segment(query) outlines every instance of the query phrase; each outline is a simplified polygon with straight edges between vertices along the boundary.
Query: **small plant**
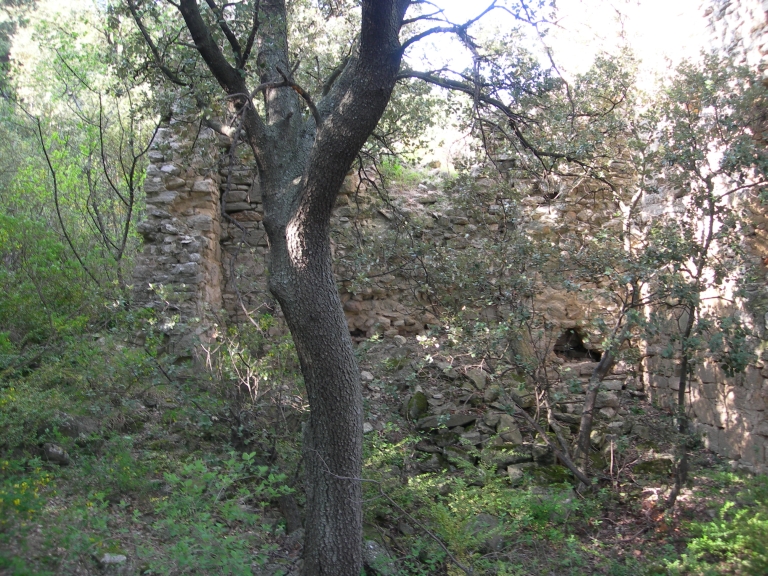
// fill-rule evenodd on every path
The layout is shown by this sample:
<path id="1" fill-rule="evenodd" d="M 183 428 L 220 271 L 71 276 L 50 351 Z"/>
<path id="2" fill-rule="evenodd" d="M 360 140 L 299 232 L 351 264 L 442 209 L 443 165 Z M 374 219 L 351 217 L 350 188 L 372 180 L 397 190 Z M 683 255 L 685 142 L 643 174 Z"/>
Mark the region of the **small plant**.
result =
<path id="1" fill-rule="evenodd" d="M 40 511 L 44 503 L 41 494 L 51 482 L 53 478 L 51 474 L 43 470 L 39 458 L 28 461 L 12 460 L 0 460 L 0 529 L 6 528 L 15 518 L 29 520 L 35 517 Z"/>
<path id="2" fill-rule="evenodd" d="M 691 524 L 695 535 L 688 545 L 687 550 L 682 559 L 670 563 L 670 571 L 674 574 L 686 574 L 690 573 L 712 575 L 731 573 L 758 576 L 768 573 L 768 478 L 763 475 L 748 479 L 747 486 L 737 496 L 735 501 L 727 501 L 721 508 L 716 518 L 709 522 L 698 522 Z"/>

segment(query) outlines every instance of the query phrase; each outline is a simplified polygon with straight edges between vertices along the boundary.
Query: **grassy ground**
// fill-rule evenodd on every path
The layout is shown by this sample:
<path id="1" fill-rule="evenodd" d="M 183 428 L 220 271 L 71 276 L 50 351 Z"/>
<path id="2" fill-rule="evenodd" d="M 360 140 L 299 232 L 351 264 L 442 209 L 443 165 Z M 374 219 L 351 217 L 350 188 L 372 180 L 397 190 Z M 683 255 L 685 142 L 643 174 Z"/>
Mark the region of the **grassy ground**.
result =
<path id="1" fill-rule="evenodd" d="M 42 364 L 5 377 L 0 387 L 0 429 L 4 438 L 0 463 L 0 574 L 12 576 L 98 574 L 292 574 L 300 564 L 301 532 L 289 535 L 278 503 L 288 494 L 302 504 L 298 471 L 300 423 L 304 409 L 300 382 L 288 348 L 262 347 L 275 383 L 263 386 L 258 400 L 233 392 L 233 381 L 223 373 L 202 376 L 168 364 L 146 348 L 125 346 L 117 355 L 114 337 L 81 341 Z M 514 485 L 504 473 L 454 457 L 438 472 L 424 472 L 420 465 L 428 456 L 414 448 L 422 439 L 398 413 L 399 391 L 393 384 L 395 365 L 361 349 L 361 364 L 376 374 L 375 382 L 366 387 L 366 410 L 380 416 L 381 429 L 366 435 L 366 538 L 385 548 L 369 572 L 383 574 L 432 575 L 477 574 L 522 575 L 768 574 L 768 479 L 734 472 L 703 448 L 691 452 L 692 474 L 674 509 L 665 512 L 659 505 L 672 483 L 668 471 L 635 472 L 632 462 L 644 448 L 631 442 L 616 454 L 617 469 L 599 473 L 595 493 L 578 495 L 566 473 L 544 480 L 532 472 Z M 57 464 L 51 445 L 67 451 Z"/>

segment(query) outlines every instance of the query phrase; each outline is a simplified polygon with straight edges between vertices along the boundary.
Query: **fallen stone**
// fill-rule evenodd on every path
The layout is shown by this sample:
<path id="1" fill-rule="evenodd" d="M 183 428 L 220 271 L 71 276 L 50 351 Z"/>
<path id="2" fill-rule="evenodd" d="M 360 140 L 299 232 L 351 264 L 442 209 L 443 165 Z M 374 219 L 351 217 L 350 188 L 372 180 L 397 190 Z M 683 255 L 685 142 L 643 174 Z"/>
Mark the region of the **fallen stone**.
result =
<path id="1" fill-rule="evenodd" d="M 495 412 L 487 412 L 483 418 L 483 422 L 488 426 L 495 429 L 499 422 L 500 421 L 501 413 Z"/>
<path id="2" fill-rule="evenodd" d="M 433 454 L 428 460 L 420 462 L 416 464 L 417 473 L 421 474 L 426 473 L 437 473 L 448 468 L 448 464 L 445 459 L 441 454 Z"/>
<path id="3" fill-rule="evenodd" d="M 374 431 L 374 428 L 372 424 L 368 422 L 364 422 L 363 425 L 363 433 L 366 434 L 370 433 Z"/>
<path id="4" fill-rule="evenodd" d="M 453 460 L 463 460 L 473 465 L 477 465 L 477 456 L 468 449 L 461 446 L 457 446 L 446 446 L 443 452 L 446 457 Z"/>
<path id="5" fill-rule="evenodd" d="M 483 396 L 484 402 L 489 403 L 494 402 L 499 399 L 501 393 L 501 389 L 498 385 L 494 385 L 485 389 Z"/>
<path id="6" fill-rule="evenodd" d="M 633 473 L 665 477 L 671 475 L 674 463 L 672 456 L 663 455 L 638 463 L 633 466 Z"/>
<path id="7" fill-rule="evenodd" d="M 450 417 L 445 423 L 447 428 L 454 428 L 460 426 L 465 426 L 474 422 L 477 420 L 477 416 L 470 414 L 457 414 Z"/>
<path id="8" fill-rule="evenodd" d="M 117 554 L 105 553 L 104 555 L 96 559 L 100 566 L 105 567 L 113 565 L 119 565 L 124 563 L 127 561 L 127 557 L 125 555 Z"/>
<path id="9" fill-rule="evenodd" d="M 45 443 L 43 449 L 45 459 L 62 466 L 68 465 L 71 463 L 71 459 L 67 452 L 61 447 L 52 443 Z"/>
<path id="10" fill-rule="evenodd" d="M 507 467 L 507 475 L 513 485 L 518 485 L 522 482 L 524 475 L 522 465 L 516 464 L 518 465 L 511 465 Z"/>
<path id="11" fill-rule="evenodd" d="M 428 453 L 441 453 L 442 449 L 438 446 L 427 441 L 420 441 L 413 447 L 417 451 Z"/>
<path id="12" fill-rule="evenodd" d="M 572 474 L 566 467 L 558 465 L 547 465 L 545 466 L 539 466 L 531 467 L 530 471 L 530 475 L 533 481 L 541 485 L 562 484 L 569 482 L 572 478 Z"/>
<path id="13" fill-rule="evenodd" d="M 485 513 L 479 513 L 472 522 L 471 531 L 475 538 L 482 538 L 480 546 L 480 551 L 486 554 L 500 551 L 503 547 L 503 536 L 498 530 L 500 523 L 499 519 L 492 515 Z"/>
<path id="14" fill-rule="evenodd" d="M 549 465 L 554 464 L 554 454 L 551 448 L 546 444 L 534 444 L 531 449 L 532 453 L 533 461 L 541 465 Z"/>
<path id="15" fill-rule="evenodd" d="M 650 429 L 648 426 L 640 424 L 634 424 L 632 427 L 632 433 L 641 439 L 647 441 L 652 439 L 652 434 Z"/>
<path id="16" fill-rule="evenodd" d="M 398 522 L 398 529 L 400 533 L 406 536 L 411 536 L 415 534 L 415 530 L 410 525 L 403 521 Z"/>
<path id="17" fill-rule="evenodd" d="M 478 432 L 474 430 L 460 434 L 460 437 L 469 444 L 477 446 L 482 443 L 482 435 Z"/>
<path id="18" fill-rule="evenodd" d="M 599 392 L 597 396 L 595 405 L 597 409 L 608 407 L 618 409 L 620 404 L 618 395 L 612 392 Z"/>
<path id="19" fill-rule="evenodd" d="M 511 447 L 497 447 L 491 446 L 482 451 L 481 456 L 481 461 L 488 466 L 496 466 L 497 470 L 503 470 L 511 465 L 532 462 L 533 458 L 530 445 L 523 444 L 523 445 Z"/>
<path id="20" fill-rule="evenodd" d="M 420 418 L 426 414 L 429 408 L 429 404 L 427 396 L 422 392 L 415 392 L 407 402 L 406 413 L 409 419 L 416 420 Z"/>
<path id="21" fill-rule="evenodd" d="M 361 375 L 361 380 L 365 382 L 370 382 L 374 380 L 374 378 L 373 374 L 367 371 L 362 371 L 360 377 Z"/>
<path id="22" fill-rule="evenodd" d="M 606 407 L 599 409 L 599 415 L 604 418 L 609 420 L 613 418 L 616 414 L 616 410 L 614 408 L 610 407 Z"/>
<path id="23" fill-rule="evenodd" d="M 375 541 L 371 540 L 365 540 L 363 547 L 363 557 L 366 568 L 373 574 L 380 576 L 393 576 L 398 573 L 396 560 L 390 554 L 382 545 Z"/>
<path id="24" fill-rule="evenodd" d="M 561 422 L 571 425 L 580 425 L 581 420 L 581 416 L 577 414 L 564 413 L 554 412 L 553 415 L 555 419 Z"/>
<path id="25" fill-rule="evenodd" d="M 516 405 L 524 409 L 532 408 L 535 404 L 535 396 L 532 394 L 524 390 L 514 389 L 510 389 L 508 392 L 514 401 Z"/>
<path id="26" fill-rule="evenodd" d="M 523 439 L 521 433 L 514 418 L 507 414 L 501 414 L 498 423 L 496 427 L 496 431 L 505 442 L 515 444 L 523 444 Z"/>
<path id="27" fill-rule="evenodd" d="M 631 422 L 624 420 L 618 420 L 608 424 L 606 428 L 607 428 L 608 432 L 614 434 L 619 435 L 623 435 L 627 434 L 631 430 L 632 426 Z"/>
<path id="28" fill-rule="evenodd" d="M 464 431 L 460 427 L 453 430 L 450 430 L 446 428 L 442 428 L 438 430 L 438 434 L 435 440 L 435 442 L 439 447 L 443 448 L 454 445 L 458 443 L 460 438 L 458 431 Z"/>
<path id="29" fill-rule="evenodd" d="M 435 364 L 442 372 L 443 376 L 450 380 L 456 380 L 459 375 L 457 371 L 447 362 L 436 362 Z"/>
<path id="30" fill-rule="evenodd" d="M 434 416 L 429 416 L 420 420 L 416 422 L 417 429 L 423 431 L 427 431 L 439 428 L 441 418 L 436 415 Z"/>

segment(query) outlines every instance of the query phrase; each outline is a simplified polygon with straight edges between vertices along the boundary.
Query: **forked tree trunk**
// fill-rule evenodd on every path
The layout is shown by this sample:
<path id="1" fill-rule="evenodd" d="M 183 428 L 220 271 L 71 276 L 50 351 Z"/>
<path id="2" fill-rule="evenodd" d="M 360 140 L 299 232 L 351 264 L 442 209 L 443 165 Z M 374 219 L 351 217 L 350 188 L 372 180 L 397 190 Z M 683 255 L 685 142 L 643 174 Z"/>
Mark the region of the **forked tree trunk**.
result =
<path id="1" fill-rule="evenodd" d="M 255 153 L 263 193 L 264 225 L 270 241 L 270 289 L 278 300 L 296 345 L 310 405 L 310 417 L 304 436 L 305 486 L 307 497 L 305 528 L 304 574 L 308 576 L 359 576 L 362 570 L 362 509 L 361 486 L 362 446 L 362 395 L 357 364 L 333 274 L 330 245 L 330 221 L 333 207 L 347 170 L 378 123 L 391 97 L 403 55 L 399 34 L 410 0 L 362 0 L 359 47 L 317 105 L 291 78 L 286 0 L 257 1 L 251 38 L 258 50 L 257 64 L 261 83 L 254 91 L 246 85 L 246 52 L 223 20 L 218 22 L 236 55 L 234 67 L 225 56 L 200 13 L 197 0 L 180 0 L 179 9 L 201 56 L 242 117 L 247 141 Z M 259 113 L 251 98 L 264 96 L 264 114 Z"/>
<path id="2" fill-rule="evenodd" d="M 305 527 L 304 574 L 315 575 L 359 576 L 362 563 L 362 509 L 361 478 L 363 406 L 359 374 L 346 321 L 332 271 L 330 245 L 327 234 L 314 230 L 312 226 L 298 226 L 283 236 L 272 234 L 270 288 L 280 303 L 294 340 L 304 378 L 310 406 L 309 420 L 305 428 L 303 450 L 307 501 Z M 304 260 L 295 256 L 298 245 L 312 246 L 311 251 Z"/>

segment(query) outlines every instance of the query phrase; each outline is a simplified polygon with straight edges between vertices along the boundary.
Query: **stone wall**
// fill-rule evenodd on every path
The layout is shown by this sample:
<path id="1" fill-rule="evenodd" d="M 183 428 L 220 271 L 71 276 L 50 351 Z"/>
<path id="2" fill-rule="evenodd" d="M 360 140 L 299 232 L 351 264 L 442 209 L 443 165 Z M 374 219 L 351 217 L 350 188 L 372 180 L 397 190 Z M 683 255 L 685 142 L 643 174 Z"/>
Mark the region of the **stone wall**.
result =
<path id="1" fill-rule="evenodd" d="M 182 116 L 159 129 L 152 143 L 144 186 L 147 208 L 143 219 L 137 227 L 145 242 L 133 274 L 135 304 L 154 308 L 164 312 L 165 325 L 160 328 L 169 335 L 172 346 L 179 351 L 190 349 L 195 340 L 201 338 L 214 322 L 209 321 L 222 307 L 221 218 L 219 203 L 218 139 L 211 129 L 199 129 L 200 124 L 195 119 Z"/>
<path id="2" fill-rule="evenodd" d="M 705 14 L 709 19 L 713 46 L 717 48 L 740 54 L 743 62 L 751 67 L 760 71 L 768 81 L 768 28 L 766 24 L 768 17 L 768 0 L 707 0 Z"/>
<path id="3" fill-rule="evenodd" d="M 745 285 L 745 296 L 736 296 L 733 285 L 727 283 L 718 290 L 712 290 L 702 295 L 702 314 L 712 313 L 716 317 L 736 317 L 750 329 L 758 353 L 755 361 L 746 367 L 744 373 L 728 374 L 716 354 L 705 361 L 696 359 L 686 392 L 686 408 L 695 429 L 701 435 L 706 447 L 733 461 L 739 467 L 757 472 L 768 472 L 768 367 L 763 360 L 766 338 L 768 291 L 768 278 L 763 262 L 768 253 L 768 217 L 758 200 L 743 198 L 734 202 L 733 210 L 741 210 L 752 224 L 744 240 L 755 270 L 762 271 L 762 277 Z M 648 344 L 641 369 L 646 391 L 656 404 L 674 409 L 677 403 L 680 377 L 680 352 L 671 355 L 663 336 Z M 667 334 L 679 333 L 678 320 L 669 316 Z M 674 194 L 666 194 L 670 206 L 674 204 Z"/>
<path id="4" fill-rule="evenodd" d="M 200 125 L 197 119 L 181 116 L 158 130 L 150 149 L 145 185 L 147 211 L 137 228 L 145 241 L 134 272 L 134 303 L 166 312 L 167 325 L 163 327 L 176 349 L 183 350 L 212 330 L 229 322 L 241 323 L 265 313 L 280 316 L 279 308 L 267 289 L 268 240 L 262 223 L 263 213 L 259 183 L 251 151 L 242 145 L 233 152 L 229 140 Z M 427 325 L 437 323 L 436 317 L 414 298 L 408 275 L 396 272 L 376 276 L 375 285 L 357 289 L 350 280 L 340 282 L 340 294 L 351 333 L 360 336 L 422 333 Z M 366 192 L 358 193 L 359 178 L 351 174 L 341 192 L 333 217 L 334 229 L 341 231 L 336 244 L 337 253 L 346 254 L 355 251 L 353 239 L 347 233 L 355 225 L 367 226 L 365 212 L 370 203 Z M 342 278 L 347 271 L 342 267 L 336 271 Z"/>
<path id="5" fill-rule="evenodd" d="M 205 336 L 213 324 L 238 323 L 262 313 L 281 315 L 265 286 L 268 244 L 262 222 L 261 194 L 248 149 L 239 149 L 234 157 L 227 142 L 206 129 L 197 132 L 198 123 L 179 120 L 161 129 L 153 142 L 146 182 L 147 215 L 138 227 L 146 242 L 135 274 L 136 302 L 175 312 L 184 328 L 166 327 L 170 335 L 178 341 L 180 350 Z M 435 191 L 428 181 L 396 195 L 396 206 L 387 207 L 352 174 L 341 193 L 333 218 L 336 258 L 341 297 L 351 333 L 356 336 L 417 334 L 438 322 L 424 289 L 425 279 L 412 269 L 371 269 L 371 275 L 360 282 L 351 276 L 361 273 L 351 263 L 366 242 L 388 243 L 403 219 L 420 222 L 419 239 L 424 245 L 445 248 L 456 255 L 490 246 L 509 224 L 494 193 L 482 194 L 495 184 L 482 180 L 475 183 L 479 191 L 471 209 L 459 207 Z M 749 367 L 744 375 L 728 378 L 714 362 L 700 365 L 690 387 L 688 404 L 695 423 L 710 448 L 756 470 L 765 469 L 768 428 L 768 368 L 759 363 Z M 615 200 L 607 193 L 570 190 L 554 199 L 531 185 L 516 222 L 532 240 L 551 238 L 563 243 L 593 236 L 598 230 L 620 229 Z M 553 338 L 568 330 L 576 330 L 593 350 L 599 340 L 591 322 L 598 316 L 613 317 L 616 305 L 595 295 L 603 288 L 599 280 L 582 284 L 581 291 L 565 291 L 541 285 L 535 305 Z M 611 392 L 618 386 L 635 394 L 647 394 L 659 405 L 672 405 L 676 398 L 676 360 L 662 358 L 659 345 L 651 345 L 642 366 L 624 367 L 606 383 Z M 641 217 L 648 221 L 680 210 L 680 200 L 671 192 L 646 196 Z M 768 234 L 768 220 L 761 211 L 754 216 L 753 246 L 760 251 Z M 478 317 L 492 322 L 505 319 L 504 306 L 494 305 L 477 311 Z M 601 417 L 619 428 L 624 416 L 606 409 Z M 190 334 L 188 325 L 197 318 L 201 321 Z M 552 181 L 550 187 L 567 187 L 567 183 Z M 565 409 L 576 410 L 578 401 Z"/>
<path id="6" fill-rule="evenodd" d="M 264 313 L 281 315 L 266 286 L 268 243 L 262 222 L 261 193 L 250 153 L 243 145 L 233 152 L 229 141 L 204 128 L 195 118 L 178 117 L 158 131 L 151 149 L 146 181 L 147 212 L 138 229 L 146 241 L 134 274 L 135 302 L 169 312 L 164 328 L 179 351 L 190 349 L 196 340 L 205 339 L 217 325 L 243 322 Z M 352 261 L 363 253 L 365 242 L 388 242 L 402 225 L 402 217 L 420 222 L 419 242 L 448 249 L 458 256 L 500 241 L 508 222 L 503 200 L 490 198 L 465 211 L 449 204 L 427 180 L 400 195 L 396 208 L 382 204 L 373 190 L 352 173 L 342 189 L 333 217 L 336 268 L 341 296 L 351 334 L 357 336 L 418 334 L 438 322 L 424 272 L 398 262 L 364 266 Z M 768 469 L 768 366 L 758 362 L 748 367 L 746 373 L 729 378 L 714 361 L 698 365 L 687 396 L 692 418 L 710 448 L 754 470 Z M 551 238 L 557 242 L 589 237 L 599 230 L 618 230 L 623 222 L 615 217 L 618 206 L 610 196 L 583 190 L 559 190 L 569 184 L 555 180 L 531 186 L 518 221 L 532 240 Z M 568 291 L 541 285 L 535 304 L 554 338 L 571 329 L 586 339 L 585 347 L 595 349 L 598 339 L 591 320 L 615 314 L 615 303 L 595 295 L 604 287 L 599 280 L 583 283 L 579 291 Z M 765 69 L 768 0 L 717 0 L 709 14 L 717 44 L 739 46 L 746 61 Z M 661 356 L 662 342 L 649 345 L 642 363 L 631 369 L 626 367 L 608 384 L 646 395 L 659 405 L 672 405 L 677 396 L 678 360 Z M 762 206 L 746 205 L 754 224 L 748 240 L 758 260 L 768 256 L 768 219 Z M 680 209 L 679 200 L 672 192 L 646 196 L 641 211 L 647 221 Z M 766 319 L 750 315 L 750 302 L 766 298 L 764 281 L 750 288 L 753 294 L 732 312 L 749 316 L 756 332 L 765 338 Z M 508 311 L 493 303 L 470 313 L 485 321 L 502 321 Z M 482 179 L 476 183 L 480 189 L 492 184 Z"/>
<path id="7" fill-rule="evenodd" d="M 687 390 L 686 401 L 694 426 L 708 448 L 732 460 L 743 468 L 758 472 L 768 473 L 768 366 L 759 358 L 741 374 L 728 375 L 716 361 L 710 360 L 696 365 Z M 739 55 L 742 62 L 761 72 L 768 82 L 768 0 L 713 0 L 704 14 L 709 17 L 713 48 Z M 759 339 L 758 352 L 763 352 L 767 334 L 768 315 L 763 313 L 768 297 L 768 273 L 746 287 L 746 297 L 734 298 L 730 286 L 726 286 L 718 293 L 707 294 L 710 309 L 717 308 L 717 314 L 739 316 Z M 677 401 L 680 374 L 679 359 L 662 357 L 663 342 L 657 342 L 649 346 L 642 369 L 646 388 L 651 398 L 661 405 L 673 406 Z M 757 269 L 765 273 L 764 263 L 768 254 L 768 215 L 760 202 L 743 200 L 734 202 L 734 209 L 742 210 L 750 224 L 745 241 Z M 660 195 L 660 201 L 669 207 L 674 204 L 674 193 Z"/>

